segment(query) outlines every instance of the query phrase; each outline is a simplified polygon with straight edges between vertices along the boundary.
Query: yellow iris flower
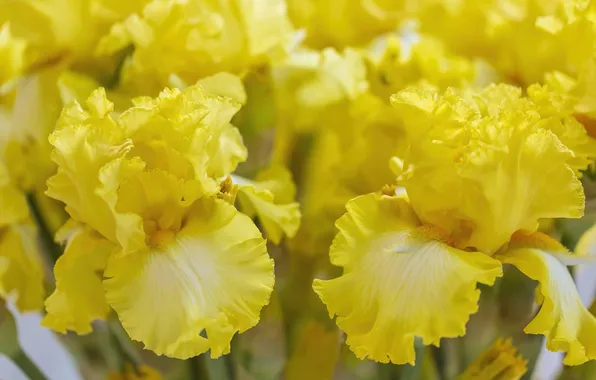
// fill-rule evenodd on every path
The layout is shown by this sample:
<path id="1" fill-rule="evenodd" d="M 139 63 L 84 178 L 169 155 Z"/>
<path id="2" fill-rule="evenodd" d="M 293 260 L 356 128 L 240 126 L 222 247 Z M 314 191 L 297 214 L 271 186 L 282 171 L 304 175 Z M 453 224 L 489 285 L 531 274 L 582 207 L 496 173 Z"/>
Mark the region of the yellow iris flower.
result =
<path id="1" fill-rule="evenodd" d="M 205 1 L 178 0 L 172 1 L 152 0 L 144 7 L 141 13 L 136 13 L 112 27 L 110 34 L 103 38 L 98 47 L 98 54 L 111 54 L 131 45 L 135 48 L 132 55 L 125 65 L 121 78 L 121 87 L 136 91 L 141 91 L 145 94 L 154 92 L 169 84 L 170 77 L 174 75 L 189 83 L 195 83 L 198 79 L 222 71 L 228 71 L 241 74 L 257 65 L 268 63 L 269 60 L 285 54 L 285 46 L 289 41 L 292 28 L 287 16 L 284 2 L 280 0 L 246 1 L 239 0 Z"/>
<path id="2" fill-rule="evenodd" d="M 469 57 L 482 57 L 489 61 L 506 79 L 519 85 L 526 86 L 537 82 L 558 84 L 560 91 L 574 94 L 576 113 L 595 118 L 594 97 L 596 62 L 593 51 L 596 46 L 596 8 L 594 2 L 582 0 L 499 0 L 446 2 L 435 0 L 424 0 L 419 3 L 415 13 L 422 31 L 442 40 L 457 53 Z"/>
<path id="3" fill-rule="evenodd" d="M 93 51 L 101 36 L 106 34 L 112 24 L 123 19 L 131 13 L 141 9 L 149 0 L 116 1 L 112 0 L 42 0 L 22 1 L 0 0 L 0 56 L 5 63 L 0 71 L 0 85 L 23 74 L 31 73 L 41 68 L 64 64 L 73 65 L 82 70 L 98 73 L 107 68 L 114 69 L 114 62 L 99 60 L 94 56 Z"/>
<path id="4" fill-rule="evenodd" d="M 232 336 L 253 326 L 258 322 L 260 309 L 268 302 L 274 282 L 273 263 L 267 254 L 265 241 L 251 219 L 220 198 L 220 178 L 230 174 L 238 160 L 230 145 L 244 146 L 241 139 L 229 139 L 230 121 L 241 105 L 234 100 L 216 95 L 196 84 L 182 91 L 166 89 L 156 98 L 135 98 L 133 107 L 121 113 L 115 113 L 102 88 L 93 92 L 82 107 L 77 101 L 65 108 L 50 139 L 54 149 L 52 158 L 58 165 L 58 172 L 48 182 L 48 195 L 64 202 L 72 219 L 59 234 L 67 246 L 55 267 L 57 289 L 46 301 L 47 315 L 42 323 L 58 331 L 73 330 L 81 334 L 91 332 L 91 320 L 107 318 L 110 308 L 115 310 L 128 334 L 158 354 L 184 359 L 210 350 L 213 358 L 228 353 Z"/>
<path id="5" fill-rule="evenodd" d="M 399 112 L 389 104 L 389 95 L 411 84 L 431 88 L 453 85 L 460 87 L 490 83 L 497 75 L 488 69 L 486 64 L 457 56 L 437 39 L 417 33 L 415 29 L 405 28 L 398 33 L 383 36 L 362 50 L 347 48 L 342 51 L 328 48 L 318 51 L 304 48 L 296 50 L 284 60 L 272 65 L 271 72 L 279 121 L 274 148 L 274 160 L 287 165 L 302 135 L 313 136 L 307 158 L 303 162 L 303 179 L 301 183 L 301 202 L 305 221 L 291 244 L 293 250 L 314 254 L 327 251 L 334 233 L 333 222 L 342 214 L 345 203 L 353 197 L 374 191 L 392 180 L 393 176 L 386 163 L 394 155 L 402 156 L 407 148 L 404 128 L 399 118 Z"/>
<path id="6" fill-rule="evenodd" d="M 337 325 L 347 333 L 347 342 L 358 357 L 400 364 L 414 362 L 414 337 L 420 337 L 424 343 L 438 345 L 441 338 L 464 336 L 466 322 L 471 314 L 477 311 L 479 294 L 477 283 L 492 285 L 502 274 L 502 263 L 515 265 L 521 272 L 538 282 L 537 301 L 541 306 L 539 313 L 525 329 L 526 333 L 546 335 L 549 350 L 566 352 L 565 364 L 576 365 L 596 358 L 596 345 L 592 338 L 596 332 L 596 320 L 582 304 L 573 280 L 566 267 L 582 261 L 553 239 L 537 231 L 539 218 L 577 218 L 583 216 L 584 196 L 574 163 L 573 139 L 568 147 L 564 143 L 568 136 L 560 133 L 566 118 L 548 113 L 529 97 L 522 97 L 520 88 L 495 84 L 484 89 L 463 91 L 462 96 L 450 88 L 442 94 L 433 90 L 413 88 L 398 92 L 391 101 L 401 109 L 410 146 L 403 160 L 394 160 L 394 167 L 408 195 L 397 195 L 393 190 L 361 196 L 347 203 L 347 213 L 335 223 L 339 231 L 330 249 L 331 263 L 343 268 L 343 276 L 329 280 L 315 280 L 314 289 L 326 305 L 331 316 L 337 315 Z"/>

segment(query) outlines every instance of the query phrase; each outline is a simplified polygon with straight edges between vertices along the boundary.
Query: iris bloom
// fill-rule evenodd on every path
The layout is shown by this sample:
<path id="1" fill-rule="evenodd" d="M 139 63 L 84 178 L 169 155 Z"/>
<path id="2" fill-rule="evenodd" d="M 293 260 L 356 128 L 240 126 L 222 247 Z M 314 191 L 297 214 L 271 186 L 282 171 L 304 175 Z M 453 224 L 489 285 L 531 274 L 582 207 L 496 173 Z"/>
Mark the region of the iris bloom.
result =
<path id="1" fill-rule="evenodd" d="M 135 51 L 123 67 L 121 87 L 145 93 L 152 93 L 170 83 L 170 76 L 174 75 L 189 83 L 221 71 L 228 71 L 240 74 L 285 54 L 285 46 L 289 41 L 292 27 L 286 15 L 285 2 L 278 0 L 248 1 L 236 0 L 206 1 L 176 0 L 172 1 L 152 0 L 142 10 L 113 26 L 109 34 L 101 40 L 97 50 L 99 54 L 111 54 L 132 45 Z"/>
<path id="2" fill-rule="evenodd" d="M 120 114 L 113 113 L 113 106 L 101 88 L 93 92 L 83 106 L 76 102 L 65 108 L 50 139 L 54 149 L 52 156 L 58 167 L 58 173 L 48 181 L 48 195 L 64 202 L 72 220 L 61 229 L 58 238 L 65 242 L 65 251 L 55 266 L 56 290 L 46 301 L 47 314 L 42 324 L 60 332 L 71 330 L 83 334 L 90 332 L 93 319 L 106 319 L 112 308 L 130 336 L 158 354 L 184 359 L 210 350 L 213 357 L 228 353 L 233 334 L 247 330 L 258 322 L 260 309 L 268 302 L 274 282 L 273 262 L 268 256 L 264 239 L 251 219 L 235 209 L 229 196 L 233 189 L 224 180 L 246 156 L 246 149 L 236 129 L 229 121 L 241 105 L 232 99 L 215 95 L 198 84 L 183 91 L 166 89 L 156 98 L 142 97 L 134 100 L 134 106 Z"/>
<path id="3" fill-rule="evenodd" d="M 93 55 L 93 51 L 100 37 L 107 33 L 112 24 L 123 19 L 131 13 L 142 8 L 148 0 L 115 1 L 111 0 L 44 0 L 22 1 L 0 0 L 0 53 L 3 63 L 0 73 L 0 86 L 6 82 L 44 67 L 65 64 L 73 65 L 82 70 L 95 73 L 105 72 L 105 69 L 113 70 L 115 66 L 106 60 L 99 60 Z"/>
<path id="4" fill-rule="evenodd" d="M 595 118 L 594 97 L 596 61 L 593 53 L 596 46 L 596 2 L 581 0 L 564 0 L 484 1 L 468 0 L 456 2 L 446 2 L 435 0 L 423 0 L 418 3 L 416 15 L 422 31 L 442 40 L 457 53 L 469 57 L 484 57 L 502 76 L 524 87 L 537 82 L 557 85 L 558 91 L 571 93 L 576 99 L 575 112 L 591 119 Z"/>
<path id="5" fill-rule="evenodd" d="M 578 218 L 584 214 L 584 193 L 577 173 L 591 162 L 578 151 L 591 140 L 574 118 L 555 113 L 542 100 L 549 95 L 548 89 L 537 87 L 528 89 L 529 97 L 522 97 L 520 88 L 503 85 L 493 85 L 481 90 L 468 90 L 458 94 L 453 88 L 443 92 L 411 88 L 393 95 L 393 104 L 401 110 L 410 145 L 403 160 L 396 159 L 393 166 L 408 195 L 399 195 L 392 189 L 355 198 L 346 204 L 347 213 L 335 223 L 339 231 L 330 249 L 331 263 L 343 268 L 343 276 L 328 280 L 315 280 L 314 289 L 347 335 L 347 342 L 358 357 L 400 364 L 414 362 L 414 337 L 420 337 L 425 344 L 439 345 L 440 338 L 463 336 L 469 316 L 477 311 L 480 292 L 476 284 L 492 285 L 502 274 L 502 264 L 512 264 L 537 283 L 536 300 L 541 306 L 537 315 L 525 328 L 525 333 L 545 335 L 549 350 L 566 352 L 565 364 L 576 365 L 596 358 L 596 320 L 582 304 L 573 280 L 566 267 L 581 261 L 555 240 L 537 231 L 539 220 L 545 218 Z"/>

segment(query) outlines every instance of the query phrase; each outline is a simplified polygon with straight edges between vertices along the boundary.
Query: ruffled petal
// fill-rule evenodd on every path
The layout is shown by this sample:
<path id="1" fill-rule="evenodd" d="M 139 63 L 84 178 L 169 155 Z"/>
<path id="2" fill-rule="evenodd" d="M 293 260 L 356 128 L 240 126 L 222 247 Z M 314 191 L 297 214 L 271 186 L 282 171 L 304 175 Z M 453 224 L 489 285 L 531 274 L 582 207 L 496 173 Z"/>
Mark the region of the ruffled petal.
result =
<path id="1" fill-rule="evenodd" d="M 299 205 L 295 200 L 295 187 L 289 171 L 282 167 L 278 166 L 266 169 L 259 173 L 254 181 L 240 181 L 238 191 L 238 199 L 242 210 L 251 217 L 258 215 L 268 238 L 275 244 L 279 244 L 284 234 L 288 237 L 294 237 L 300 225 L 301 215 Z"/>
<path id="2" fill-rule="evenodd" d="M 0 228 L 0 296 L 4 298 L 15 296 L 17 308 L 21 311 L 39 310 L 42 306 L 45 293 L 43 281 L 44 277 L 41 260 L 35 247 L 35 228 L 28 225 L 14 225 L 8 227 Z"/>
<path id="3" fill-rule="evenodd" d="M 520 235 L 514 236 L 511 248 L 506 253 L 495 256 L 504 263 L 514 265 L 531 279 L 538 281 L 537 294 L 537 302 L 542 305 L 537 315 L 526 327 L 524 331 L 529 334 L 543 334 L 547 339 L 547 348 L 552 351 L 562 351 L 566 353 L 564 364 L 569 365 L 578 365 L 590 360 L 596 359 L 596 319 L 584 306 L 577 291 L 574 281 L 565 265 L 558 259 L 556 255 L 569 255 L 562 246 L 548 243 L 549 238 L 538 233 L 531 235 L 531 240 L 524 237 L 522 243 L 514 242 Z"/>
<path id="4" fill-rule="evenodd" d="M 405 186 L 414 208 L 423 222 L 441 227 L 451 234 L 459 247 L 472 247 L 491 255 L 507 242 L 516 230 L 536 231 L 538 227 L 538 220 L 546 218 L 578 218 L 583 215 L 585 199 L 582 185 L 574 170 L 584 164 L 571 148 L 584 149 L 585 139 L 558 116 L 549 115 L 543 106 L 535 104 L 528 98 L 523 96 L 520 88 L 501 84 L 489 86 L 481 90 L 469 89 L 465 91 L 447 90 L 442 94 L 418 89 L 407 89 L 393 96 L 392 101 L 399 109 L 411 142 L 410 148 L 404 158 L 404 170 L 399 179 L 399 184 Z M 571 145 L 566 147 L 562 140 Z"/>
<path id="5" fill-rule="evenodd" d="M 242 332 L 258 323 L 260 309 L 268 302 L 274 281 L 272 260 L 267 255 L 265 243 L 256 227 L 247 216 L 237 212 L 231 205 L 219 200 L 206 199 L 196 202 L 186 223 L 180 232 L 150 249 L 125 256 L 111 256 L 105 275 L 104 285 L 108 301 L 118 314 L 124 327 L 132 339 L 143 342 L 146 348 L 168 356 L 183 359 L 198 355 L 210 349 L 212 358 L 229 352 L 231 339 L 236 332 Z"/>
<path id="6" fill-rule="evenodd" d="M 45 303 L 47 313 L 41 324 L 58 332 L 65 333 L 70 329 L 78 334 L 86 334 L 92 331 L 91 322 L 98 319 L 103 320 L 107 318 L 110 308 L 105 299 L 105 292 L 102 285 L 102 278 L 101 274 L 105 268 L 109 255 L 118 250 L 117 246 L 91 230 L 71 222 L 65 225 L 57 235 L 68 239 L 64 252 L 57 261 L 54 270 L 56 281 L 56 289 L 47 299 Z"/>
<path id="7" fill-rule="evenodd" d="M 64 109 L 54 131 L 49 138 L 55 149 L 52 153 L 52 158 L 59 166 L 57 173 L 47 181 L 48 186 L 47 195 L 66 204 L 66 210 L 74 220 L 87 224 L 115 243 L 117 230 L 112 210 L 95 191 L 100 185 L 98 172 L 103 165 L 115 158 L 124 155 L 131 147 L 130 142 L 125 140 L 122 132 L 108 115 L 113 108 L 113 104 L 108 101 L 104 89 L 97 89 L 87 100 L 88 111 L 84 110 L 78 103 L 74 103 Z"/>
<path id="8" fill-rule="evenodd" d="M 382 362 L 390 361 L 397 364 L 415 363 L 414 338 L 421 337 L 424 343 L 438 345 L 441 338 L 462 336 L 465 332 L 465 326 L 470 315 L 477 311 L 480 292 L 476 288 L 477 283 L 492 285 L 497 277 L 502 276 L 502 268 L 499 262 L 482 253 L 461 251 L 450 246 L 440 230 L 430 227 L 417 227 L 415 215 L 405 200 L 399 197 L 370 194 L 353 199 L 347 204 L 348 213 L 338 220 L 337 225 L 340 232 L 335 239 L 330 252 L 332 263 L 344 267 L 343 276 L 330 280 L 315 280 L 313 285 L 316 292 L 327 306 L 330 316 L 337 315 L 337 325 L 347 333 L 347 343 L 359 358 L 367 357 Z"/>

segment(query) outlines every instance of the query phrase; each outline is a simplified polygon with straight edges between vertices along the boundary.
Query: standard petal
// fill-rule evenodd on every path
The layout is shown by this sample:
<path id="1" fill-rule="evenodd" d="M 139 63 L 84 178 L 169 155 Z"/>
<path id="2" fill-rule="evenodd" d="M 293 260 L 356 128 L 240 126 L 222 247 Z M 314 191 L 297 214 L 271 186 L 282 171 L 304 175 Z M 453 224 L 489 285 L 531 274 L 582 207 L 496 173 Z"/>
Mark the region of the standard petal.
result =
<path id="1" fill-rule="evenodd" d="M 414 338 L 421 337 L 424 343 L 438 345 L 441 338 L 462 336 L 465 332 L 465 326 L 470 315 L 476 311 L 480 292 L 476 288 L 477 283 L 492 285 L 497 277 L 502 276 L 502 268 L 499 262 L 480 252 L 467 252 L 451 247 L 438 230 L 430 227 L 417 227 L 413 213 L 404 199 L 373 194 L 351 200 L 347 205 L 348 213 L 337 222 L 340 232 L 333 244 L 330 254 L 333 263 L 344 267 L 343 276 L 330 280 L 315 280 L 314 289 L 326 305 L 331 316 L 337 315 L 337 325 L 347 333 L 347 343 L 359 358 L 367 357 L 382 362 L 390 361 L 397 364 L 415 363 Z"/>
<path id="2" fill-rule="evenodd" d="M 143 342 L 146 348 L 168 356 L 183 359 L 198 355 L 210 349 L 212 357 L 218 357 L 229 352 L 231 339 L 236 332 L 242 332 L 258 323 L 260 309 L 268 302 L 273 286 L 273 262 L 267 255 L 265 243 L 253 222 L 224 201 L 207 199 L 197 202 L 182 230 L 168 241 L 163 241 L 161 245 L 123 257 L 113 255 L 109 261 L 104 284 L 108 301 L 118 314 L 124 327 L 132 339 Z"/>
<path id="3" fill-rule="evenodd" d="M 106 265 L 109 255 L 117 250 L 117 246 L 90 229 L 69 223 L 74 229 L 70 231 L 60 230 L 61 235 L 68 236 L 68 240 L 65 250 L 56 263 L 54 270 L 56 281 L 56 289 L 47 299 L 45 303 L 47 313 L 42 321 L 42 325 L 64 334 L 70 329 L 78 334 L 86 334 L 92 331 L 91 321 L 99 319 L 106 319 L 110 310 L 105 298 L 105 293 L 101 281 L 101 274 Z"/>
<path id="4" fill-rule="evenodd" d="M 529 334 L 543 334 L 547 339 L 547 348 L 552 351 L 562 351 L 567 353 L 563 364 L 570 365 L 577 365 L 596 358 L 596 319 L 584 306 L 577 291 L 574 281 L 565 265 L 555 255 L 565 255 L 564 249 L 553 244 L 515 244 L 510 250 L 496 257 L 504 263 L 512 264 L 530 278 L 539 282 L 537 289 L 537 302 L 542 304 L 537 316 L 525 327 L 524 331 Z"/>

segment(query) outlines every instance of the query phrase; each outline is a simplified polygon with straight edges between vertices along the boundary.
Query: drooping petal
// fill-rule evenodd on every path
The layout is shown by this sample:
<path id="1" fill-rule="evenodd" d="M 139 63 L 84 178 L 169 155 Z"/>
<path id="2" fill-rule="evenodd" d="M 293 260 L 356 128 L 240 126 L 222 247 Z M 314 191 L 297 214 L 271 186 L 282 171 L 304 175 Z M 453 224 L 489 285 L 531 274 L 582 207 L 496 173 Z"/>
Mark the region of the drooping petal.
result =
<path id="1" fill-rule="evenodd" d="M 536 280 L 539 284 L 536 291 L 537 302 L 542 305 L 537 315 L 526 327 L 524 331 L 529 334 L 543 334 L 547 340 L 547 348 L 552 351 L 562 351 L 567 354 L 563 362 L 567 365 L 578 365 L 590 360 L 596 359 L 596 319 L 584 306 L 577 291 L 574 281 L 565 265 L 556 256 L 564 255 L 570 256 L 562 246 L 546 236 L 539 233 L 528 235 L 518 233 L 513 238 L 508 251 L 496 257 L 504 263 L 512 264 L 531 279 Z"/>
<path id="2" fill-rule="evenodd" d="M 314 289 L 328 308 L 330 316 L 337 315 L 337 325 L 347 333 L 347 343 L 359 358 L 367 357 L 382 362 L 390 361 L 397 364 L 415 363 L 414 338 L 421 337 L 424 343 L 438 345 L 441 338 L 462 336 L 465 332 L 465 326 L 470 315 L 476 311 L 480 292 L 476 288 L 477 283 L 492 285 L 497 277 L 502 276 L 502 270 L 499 262 L 482 253 L 461 251 L 450 246 L 440 230 L 430 227 L 418 227 L 413 212 L 405 200 L 400 197 L 370 194 L 353 199 L 347 204 L 348 213 L 338 220 L 337 226 L 340 231 L 331 248 L 330 254 L 332 263 L 344 267 L 343 275 L 333 280 L 314 280 Z"/>
<path id="3" fill-rule="evenodd" d="M 274 244 L 279 244 L 284 234 L 288 237 L 294 237 L 300 224 L 301 216 L 299 205 L 295 200 L 295 186 L 288 170 L 280 166 L 276 166 L 261 171 L 253 181 L 241 181 L 239 185 L 238 199 L 242 210 L 250 217 L 258 216 L 268 237 Z"/>
<path id="4" fill-rule="evenodd" d="M 42 325 L 64 334 L 70 329 L 78 334 L 86 334 L 92 331 L 91 321 L 99 319 L 106 319 L 110 310 L 105 298 L 105 292 L 102 285 L 102 273 L 106 266 L 109 255 L 118 250 L 117 246 L 88 228 L 69 222 L 59 231 L 58 236 L 63 236 L 68 239 L 64 252 L 57 261 L 54 270 L 56 281 L 56 289 L 47 299 L 45 303 L 47 313 L 42 321 Z"/>
<path id="5" fill-rule="evenodd" d="M 236 332 L 242 332 L 258 323 L 260 310 L 268 301 L 273 285 L 273 262 L 267 255 L 265 243 L 256 227 L 247 216 L 237 212 L 232 206 L 221 200 L 205 199 L 197 202 L 181 231 L 147 250 L 124 256 L 112 256 L 109 261 L 104 284 L 108 301 L 118 314 L 124 327 L 132 339 L 143 342 L 147 348 L 159 354 L 182 359 L 198 355 L 210 349 L 212 358 L 229 352 L 231 339 Z"/>
<path id="6" fill-rule="evenodd" d="M 29 225 L 15 225 L 7 227 L 0 228 L 0 294 L 1 298 L 16 296 L 16 306 L 21 311 L 28 311 L 37 310 L 42 307 L 45 294 L 43 283 L 44 276 L 40 257 L 34 245 L 36 237 L 34 227 Z"/>

